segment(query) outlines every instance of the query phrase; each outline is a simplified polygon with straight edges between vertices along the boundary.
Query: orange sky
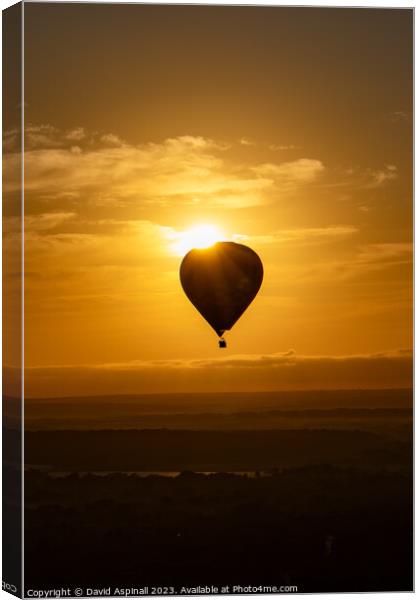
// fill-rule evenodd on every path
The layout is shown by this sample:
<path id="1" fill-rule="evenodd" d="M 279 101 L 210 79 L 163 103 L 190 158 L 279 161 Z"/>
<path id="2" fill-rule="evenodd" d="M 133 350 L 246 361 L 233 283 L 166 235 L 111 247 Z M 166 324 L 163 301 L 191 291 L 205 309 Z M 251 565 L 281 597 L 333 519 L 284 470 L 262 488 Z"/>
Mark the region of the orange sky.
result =
<path id="1" fill-rule="evenodd" d="M 410 359 L 406 352 L 412 346 L 412 168 L 412 13 L 408 10 L 311 9 L 51 4 L 28 3 L 25 8 L 26 125 L 25 350 L 28 395 L 54 395 L 156 391 L 208 388 L 209 372 L 202 365 L 216 364 L 216 389 L 241 389 L 247 376 L 255 389 L 410 385 Z M 256 250 L 265 264 L 265 279 L 258 298 L 228 335 L 229 347 L 221 355 L 215 334 L 185 298 L 178 280 L 180 257 L 173 248 L 187 230 L 200 223 L 216 224 L 228 239 L 241 241 Z M 11 237 L 19 226 L 13 207 L 17 183 L 8 184 L 5 214 Z M 12 168 L 16 140 L 12 127 L 5 135 L 6 169 Z M 258 376 L 249 374 L 238 361 L 258 366 Z"/>

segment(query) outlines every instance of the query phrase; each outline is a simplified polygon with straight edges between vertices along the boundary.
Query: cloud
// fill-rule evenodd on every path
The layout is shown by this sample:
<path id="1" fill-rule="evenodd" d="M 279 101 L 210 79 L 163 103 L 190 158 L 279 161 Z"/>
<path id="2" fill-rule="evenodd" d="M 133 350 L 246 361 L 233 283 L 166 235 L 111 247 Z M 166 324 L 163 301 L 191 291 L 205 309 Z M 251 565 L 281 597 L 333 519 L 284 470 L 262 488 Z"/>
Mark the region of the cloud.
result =
<path id="1" fill-rule="evenodd" d="M 252 171 L 261 176 L 273 177 L 279 180 L 298 182 L 309 182 L 313 181 L 321 174 L 325 171 L 325 167 L 321 161 L 314 159 L 302 158 L 295 161 L 276 164 L 272 163 L 266 163 L 252 167 Z"/>
<path id="2" fill-rule="evenodd" d="M 296 150 L 301 149 L 301 147 L 296 145 L 291 144 L 289 145 L 283 145 L 273 144 L 269 146 L 269 149 L 272 151 L 279 151 Z"/>
<path id="3" fill-rule="evenodd" d="M 38 215 L 30 215 L 25 218 L 25 230 L 34 231 L 45 231 L 53 229 L 76 216 L 76 214 L 71 212 L 54 212 L 50 213 L 45 213 Z"/>
<path id="4" fill-rule="evenodd" d="M 171 239 L 172 228 L 162 226 L 147 220 L 133 220 L 101 219 L 93 223 L 76 221 L 77 225 L 67 231 L 57 228 L 73 220 L 77 215 L 70 213 L 47 213 L 25 218 L 25 232 L 26 262 L 28 268 L 41 268 L 45 275 L 52 269 L 51 274 L 53 278 L 56 269 L 63 269 L 67 264 L 84 269 L 115 265 L 129 265 L 134 262 L 139 262 L 139 251 L 143 261 L 167 252 L 166 241 L 168 246 Z M 16 226 L 19 231 L 19 220 L 16 219 Z M 119 248 L 116 252 L 116 242 Z M 153 269 L 153 262 L 149 267 Z"/>
<path id="5" fill-rule="evenodd" d="M 134 361 L 125 363 L 30 368 L 25 370 L 25 386 L 28 397 L 53 396 L 61 395 L 58 390 L 65 390 L 65 395 L 160 393 L 200 392 L 259 391 L 373 388 L 383 389 L 388 388 L 408 387 L 412 385 L 413 362 L 411 350 L 396 350 L 382 353 L 341 356 L 302 356 L 293 351 L 256 355 L 235 355 L 214 359 Z"/>
<path id="6" fill-rule="evenodd" d="M 409 116 L 407 112 L 402 110 L 398 110 L 391 112 L 389 115 L 389 117 L 392 122 L 396 122 L 407 121 Z"/>
<path id="7" fill-rule="evenodd" d="M 20 139 L 20 132 L 16 129 L 12 129 L 14 130 L 3 131 L 3 135 L 2 144 L 3 154 L 6 154 L 10 152 L 15 152 L 19 151 Z"/>
<path id="8" fill-rule="evenodd" d="M 351 236 L 359 232 L 358 228 L 351 226 L 328 226 L 330 227 L 308 228 L 302 228 L 279 230 L 266 235 L 247 236 L 238 234 L 234 235 L 234 241 L 249 243 L 267 244 L 280 243 L 297 243 L 299 244 L 322 243 L 344 238 Z"/>
<path id="9" fill-rule="evenodd" d="M 236 208 L 261 205 L 273 202 L 274 192 L 291 193 L 311 182 L 325 169 L 318 159 L 301 158 L 291 162 L 258 164 L 237 160 L 231 152 L 231 146 L 225 142 L 198 136 L 185 135 L 166 139 L 158 143 L 129 144 L 113 133 L 88 132 L 82 127 L 63 132 L 48 124 L 30 125 L 25 130 L 25 187 L 28 200 L 45 202 L 72 197 L 74 203 L 95 206 L 113 205 L 156 206 L 170 207 L 176 201 L 176 205 Z M 11 149 L 16 142 L 17 131 L 5 134 L 4 144 Z M 4 158 L 5 182 L 9 181 L 7 175 L 14 156 L 12 150 Z M 17 181 L 5 185 L 5 192 L 17 191 Z M 241 144 L 247 146 L 255 144 L 252 140 L 241 138 Z"/>
<path id="10" fill-rule="evenodd" d="M 250 146 L 255 146 L 256 144 L 255 142 L 247 138 L 244 137 L 240 139 L 240 143 L 241 145 L 249 147 Z"/>
<path id="11" fill-rule="evenodd" d="M 67 140 L 78 141 L 82 140 L 86 137 L 86 133 L 83 127 L 78 127 L 69 131 L 64 135 Z"/>
<path id="12" fill-rule="evenodd" d="M 99 311 L 106 320 L 117 306 L 127 314 L 137 315 L 139 307 L 154 306 L 161 296 L 173 293 L 177 279 L 178 258 L 168 253 L 171 229 L 146 220 L 133 220 L 101 219 L 93 223 L 79 220 L 71 213 L 52 213 L 29 218 L 31 229 L 25 231 L 25 285 L 27 293 L 26 313 L 29 319 L 39 320 L 44 319 L 48 323 L 54 318 L 68 319 L 70 314 L 79 324 L 94 307 L 94 318 L 98 318 Z M 19 235 L 17 230 L 14 238 L 11 232 L 4 242 L 8 250 L 15 248 Z"/>
<path id="13" fill-rule="evenodd" d="M 348 264 L 342 264 L 341 267 L 343 276 L 350 274 L 353 276 L 362 272 L 371 272 L 397 266 L 408 265 L 412 262 L 413 247 L 411 243 L 407 242 L 398 242 L 394 243 L 368 244 L 359 247 L 357 253 Z"/>
<path id="14" fill-rule="evenodd" d="M 367 244 L 360 247 L 351 261 L 336 266 L 338 278 L 344 278 L 353 277 L 368 273 L 371 273 L 394 267 L 408 266 L 412 264 L 413 252 L 413 245 L 409 242 L 394 242 L 396 243 Z"/>
<path id="15" fill-rule="evenodd" d="M 25 128 L 25 133 L 24 144 L 26 149 L 39 148 L 58 148 L 63 146 L 64 144 L 60 130 L 48 124 L 39 124 L 41 125 L 28 124 Z"/>
<path id="16" fill-rule="evenodd" d="M 337 189 L 348 192 L 363 191 L 383 187 L 390 182 L 398 179 L 398 167 L 392 163 L 379 168 L 369 168 L 357 166 L 352 166 L 344 168 L 339 168 L 334 171 L 330 172 L 330 177 L 328 181 L 323 181 L 321 185 L 327 189 Z"/>
<path id="17" fill-rule="evenodd" d="M 310 268 L 303 268 L 300 274 L 301 278 L 306 281 L 333 281 L 337 282 L 342 281 L 356 280 L 368 275 L 372 276 L 376 273 L 387 270 L 409 266 L 412 264 L 413 247 L 410 242 L 388 242 L 390 243 L 375 244 L 375 243 L 356 246 L 351 255 L 340 260 L 335 260 L 334 257 L 324 262 L 316 263 L 311 264 Z M 406 285 L 411 281 L 407 280 Z"/>
<path id="18" fill-rule="evenodd" d="M 111 204 L 168 205 L 176 199 L 177 205 L 190 204 L 220 205 L 234 207 L 264 203 L 263 191 L 272 185 L 272 181 L 241 172 L 235 167 L 230 168 L 220 157 L 227 147 L 202 137 L 184 136 L 168 139 L 159 144 L 152 143 L 139 146 L 125 145 L 117 136 L 107 135 L 100 137 L 99 145 L 79 147 L 60 147 L 35 149 L 25 152 L 26 192 L 53 199 L 62 194 L 63 190 L 79 198 L 88 197 L 91 204 Z"/>
<path id="19" fill-rule="evenodd" d="M 365 186 L 369 188 L 374 188 L 382 186 L 385 183 L 392 180 L 397 179 L 398 175 L 397 168 L 395 165 L 388 165 L 381 169 L 375 171 L 373 170 L 368 171 L 368 173 L 370 180 Z"/>
<path id="20" fill-rule="evenodd" d="M 124 141 L 118 136 L 114 134 L 106 134 L 101 136 L 100 140 L 105 144 L 111 145 L 112 146 L 120 146 L 124 145 Z"/>

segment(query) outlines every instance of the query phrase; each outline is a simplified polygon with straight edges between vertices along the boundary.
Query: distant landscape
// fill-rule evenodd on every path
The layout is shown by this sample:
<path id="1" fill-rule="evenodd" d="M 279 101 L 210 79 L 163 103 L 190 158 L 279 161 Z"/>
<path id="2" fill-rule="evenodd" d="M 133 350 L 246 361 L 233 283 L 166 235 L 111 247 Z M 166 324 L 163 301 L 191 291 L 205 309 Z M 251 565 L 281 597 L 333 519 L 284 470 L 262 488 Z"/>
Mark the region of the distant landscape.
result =
<path id="1" fill-rule="evenodd" d="M 412 390 L 386 390 L 252 394 L 200 395 L 195 410 L 194 397 L 163 396 L 27 400 L 25 447 L 26 459 L 25 508 L 27 584 L 36 587 L 48 577 L 52 585 L 104 585 L 104 572 L 110 585 L 232 585 L 237 584 L 298 585 L 301 592 L 407 590 L 412 588 Z M 4 434 L 15 439 L 18 433 L 9 428 Z M 79 561 L 70 560 L 77 551 Z M 12 464 L 8 475 L 13 478 Z"/>
<path id="2" fill-rule="evenodd" d="M 247 393 L 155 394 L 124 396 L 100 396 L 27 399 L 25 403 L 25 429 L 30 430 L 152 429 L 161 428 L 173 429 L 250 430 L 294 428 L 360 428 L 364 430 L 374 428 L 392 429 L 396 432 L 410 421 L 412 408 L 412 388 L 404 389 L 368 390 L 304 391 Z M 13 425 L 13 416 L 17 415 L 12 398 L 4 398 L 5 412 Z"/>

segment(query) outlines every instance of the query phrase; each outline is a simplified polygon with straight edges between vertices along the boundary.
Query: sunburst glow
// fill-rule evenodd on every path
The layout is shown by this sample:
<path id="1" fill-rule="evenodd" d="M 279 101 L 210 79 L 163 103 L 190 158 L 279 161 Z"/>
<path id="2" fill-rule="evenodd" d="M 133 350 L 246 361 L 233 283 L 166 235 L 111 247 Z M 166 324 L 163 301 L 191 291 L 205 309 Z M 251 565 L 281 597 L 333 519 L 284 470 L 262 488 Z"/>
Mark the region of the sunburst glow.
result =
<path id="1" fill-rule="evenodd" d="M 174 242 L 171 246 L 171 250 L 176 254 L 180 256 L 184 255 L 192 249 L 197 248 L 201 249 L 209 247 L 220 241 L 226 239 L 222 231 L 218 226 L 210 224 L 201 224 L 184 231 L 178 232 L 174 235 Z"/>

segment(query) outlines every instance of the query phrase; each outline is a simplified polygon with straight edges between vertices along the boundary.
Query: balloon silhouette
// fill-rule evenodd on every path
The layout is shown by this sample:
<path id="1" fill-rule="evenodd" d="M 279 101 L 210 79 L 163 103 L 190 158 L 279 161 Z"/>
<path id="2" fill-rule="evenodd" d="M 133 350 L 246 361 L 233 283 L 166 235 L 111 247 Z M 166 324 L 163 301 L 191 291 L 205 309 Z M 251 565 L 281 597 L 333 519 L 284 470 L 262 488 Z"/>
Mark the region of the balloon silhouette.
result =
<path id="1" fill-rule="evenodd" d="M 231 329 L 255 297 L 259 290 L 263 279 L 263 265 L 257 254 L 247 246 L 232 242 L 219 242 L 209 248 L 201 249 L 193 249 L 186 254 L 180 266 L 180 279 L 184 292 L 195 307 L 215 331 L 220 338 L 219 347 L 226 347 L 226 343 L 222 336 L 224 332 Z"/>

